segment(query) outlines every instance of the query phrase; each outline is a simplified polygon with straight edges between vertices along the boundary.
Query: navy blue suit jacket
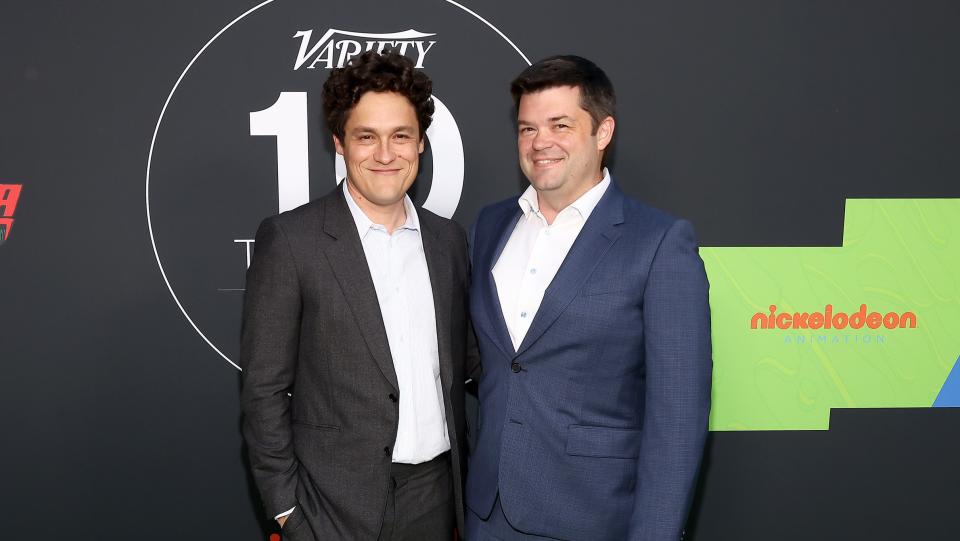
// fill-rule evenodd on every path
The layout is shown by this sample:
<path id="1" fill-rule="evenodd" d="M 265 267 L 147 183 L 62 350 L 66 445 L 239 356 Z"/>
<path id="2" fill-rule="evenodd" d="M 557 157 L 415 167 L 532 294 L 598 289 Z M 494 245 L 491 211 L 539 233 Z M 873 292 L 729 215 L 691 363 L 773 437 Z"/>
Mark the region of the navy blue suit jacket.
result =
<path id="1" fill-rule="evenodd" d="M 475 269 L 470 305 L 484 369 L 479 385 L 480 407 L 476 450 L 469 464 L 466 504 L 482 518 L 489 517 L 497 495 L 510 524 L 522 532 L 562 539 L 660 541 L 679 538 L 690 503 L 707 430 L 712 368 L 707 280 L 691 225 L 627 197 L 612 182 L 583 228 L 551 284 L 519 349 L 514 351 L 502 314 L 492 270 L 522 213 L 515 197 L 484 208 L 473 225 L 471 253 Z"/>

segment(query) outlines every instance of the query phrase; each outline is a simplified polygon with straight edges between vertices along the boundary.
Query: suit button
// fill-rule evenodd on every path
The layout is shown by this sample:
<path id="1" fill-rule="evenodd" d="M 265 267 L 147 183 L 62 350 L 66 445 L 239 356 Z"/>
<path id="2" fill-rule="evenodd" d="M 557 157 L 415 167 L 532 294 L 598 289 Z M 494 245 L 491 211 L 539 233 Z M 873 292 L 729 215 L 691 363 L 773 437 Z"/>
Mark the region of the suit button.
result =
<path id="1" fill-rule="evenodd" d="M 522 368 L 519 362 L 512 362 L 511 365 L 511 369 L 514 373 L 518 373 L 520 372 Z"/>
<path id="2" fill-rule="evenodd" d="M 393 393 L 389 393 L 388 397 L 391 401 L 395 403 L 398 401 L 398 397 Z"/>
<path id="3" fill-rule="evenodd" d="M 391 450 L 389 446 L 384 447 L 384 453 L 386 456 L 390 456 L 391 454 Z"/>

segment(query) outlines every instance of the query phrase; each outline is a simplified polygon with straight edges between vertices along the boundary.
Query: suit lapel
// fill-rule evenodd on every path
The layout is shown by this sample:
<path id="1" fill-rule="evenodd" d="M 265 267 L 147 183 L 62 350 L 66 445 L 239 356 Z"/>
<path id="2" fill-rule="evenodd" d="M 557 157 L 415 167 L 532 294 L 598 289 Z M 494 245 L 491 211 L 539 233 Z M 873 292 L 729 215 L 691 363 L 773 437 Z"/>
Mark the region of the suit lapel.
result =
<path id="1" fill-rule="evenodd" d="M 453 307 L 452 282 L 452 269 L 444 246 L 440 240 L 437 229 L 432 226 L 434 221 L 421 210 L 417 209 L 419 214 L 421 231 L 421 239 L 426 261 L 433 298 L 434 305 L 439 359 L 439 366 L 441 381 L 445 390 L 449 390 L 452 380 L 451 328 L 450 316 Z"/>
<path id="2" fill-rule="evenodd" d="M 623 195 L 612 182 L 586 222 L 545 293 L 537 313 L 515 355 L 520 355 L 539 339 L 562 313 L 577 294 L 603 256 L 619 237 L 620 233 L 616 226 L 623 222 Z"/>
<path id="3" fill-rule="evenodd" d="M 325 252 L 329 263 L 349 305 L 361 334 L 370 352 L 384 376 L 398 392 L 399 390 L 397 379 L 376 292 L 356 226 L 345 200 L 342 188 L 335 191 L 325 198 L 323 231 L 336 240 L 328 244 Z"/>
<path id="4" fill-rule="evenodd" d="M 491 226 L 496 235 L 486 247 L 482 254 L 480 264 L 476 267 L 485 271 L 482 277 L 478 277 L 484 286 L 481 292 L 488 332 L 495 339 L 494 341 L 506 356 L 512 358 L 515 354 L 500 303 L 495 279 L 492 271 L 515 227 L 522 215 L 522 211 L 518 204 L 514 213 L 504 212 Z"/>

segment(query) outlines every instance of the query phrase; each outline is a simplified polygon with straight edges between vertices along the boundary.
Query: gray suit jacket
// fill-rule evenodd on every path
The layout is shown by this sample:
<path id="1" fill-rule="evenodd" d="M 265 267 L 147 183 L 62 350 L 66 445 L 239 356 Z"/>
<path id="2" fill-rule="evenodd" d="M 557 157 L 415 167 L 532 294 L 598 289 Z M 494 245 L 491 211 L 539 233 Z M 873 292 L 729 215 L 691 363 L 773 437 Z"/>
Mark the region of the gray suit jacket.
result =
<path id="1" fill-rule="evenodd" d="M 293 210 L 264 220 L 257 233 L 254 256 L 247 274 L 241 352 L 243 429 L 255 481 L 270 519 L 296 505 L 284 528 L 285 540 L 377 539 L 388 490 L 392 450 L 398 426 L 398 386 L 376 293 L 353 218 L 339 188 L 324 197 Z M 469 269 L 465 233 L 458 224 L 418 208 L 423 245 L 435 303 L 440 370 L 451 447 L 458 524 L 462 530 L 462 485 L 465 466 L 464 384 L 468 349 L 468 308 Z"/>

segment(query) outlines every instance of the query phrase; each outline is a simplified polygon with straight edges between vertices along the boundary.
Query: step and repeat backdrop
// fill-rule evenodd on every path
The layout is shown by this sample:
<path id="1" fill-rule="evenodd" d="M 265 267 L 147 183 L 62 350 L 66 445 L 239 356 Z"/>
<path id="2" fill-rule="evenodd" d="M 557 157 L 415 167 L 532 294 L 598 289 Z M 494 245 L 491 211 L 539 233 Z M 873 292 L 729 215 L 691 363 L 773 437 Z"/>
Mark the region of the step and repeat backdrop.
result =
<path id="1" fill-rule="evenodd" d="M 0 537 L 5 539 L 276 540 L 250 480 L 240 433 L 238 350 L 244 279 L 260 220 L 330 192 L 344 170 L 322 125 L 320 87 L 330 71 L 367 50 L 397 50 L 432 76 L 437 109 L 413 198 L 428 209 L 468 226 L 483 205 L 519 193 L 525 184 L 516 162 L 514 114 L 507 84 L 529 63 L 553 54 L 574 53 L 593 59 L 611 75 L 620 99 L 611 171 L 626 193 L 695 223 L 710 281 L 715 368 L 710 438 L 685 540 L 951 539 L 958 535 L 960 429 L 960 77 L 959 11 L 952 2 L 682 2 L 410 0 L 402 3 L 323 0 L 171 2 L 37 2 L 7 7 L 0 19 L 0 424 Z"/>

